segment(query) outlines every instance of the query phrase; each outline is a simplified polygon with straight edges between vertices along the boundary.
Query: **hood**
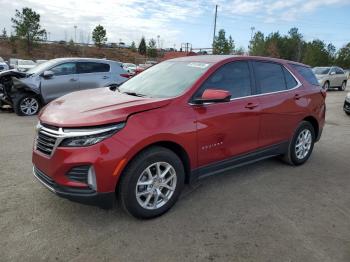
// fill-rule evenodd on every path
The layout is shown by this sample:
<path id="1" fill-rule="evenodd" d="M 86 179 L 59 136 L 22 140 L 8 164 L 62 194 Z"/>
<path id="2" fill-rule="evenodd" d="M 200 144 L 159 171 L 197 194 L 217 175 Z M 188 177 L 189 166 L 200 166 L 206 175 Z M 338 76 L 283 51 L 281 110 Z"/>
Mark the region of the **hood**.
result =
<path id="1" fill-rule="evenodd" d="M 100 88 L 98 89 L 94 89 L 82 91 L 74 92 L 57 99 L 47 105 L 39 114 L 39 119 L 44 123 L 55 126 L 64 127 L 83 127 L 101 125 L 125 121 L 129 115 L 162 107 L 170 103 L 171 99 L 151 98 L 144 98 L 132 96 L 120 93 L 117 91 L 112 91 L 108 88 Z"/>

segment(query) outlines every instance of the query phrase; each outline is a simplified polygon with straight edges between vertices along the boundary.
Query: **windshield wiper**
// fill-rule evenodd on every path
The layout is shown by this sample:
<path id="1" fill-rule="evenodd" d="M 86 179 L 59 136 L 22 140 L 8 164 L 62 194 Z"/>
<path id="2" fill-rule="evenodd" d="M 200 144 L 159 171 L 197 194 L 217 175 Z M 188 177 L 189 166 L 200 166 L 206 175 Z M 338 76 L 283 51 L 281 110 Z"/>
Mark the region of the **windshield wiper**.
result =
<path id="1" fill-rule="evenodd" d="M 126 92 L 122 92 L 122 93 L 133 96 L 142 97 L 146 97 L 146 95 L 134 92 L 128 91 L 124 91 Z"/>

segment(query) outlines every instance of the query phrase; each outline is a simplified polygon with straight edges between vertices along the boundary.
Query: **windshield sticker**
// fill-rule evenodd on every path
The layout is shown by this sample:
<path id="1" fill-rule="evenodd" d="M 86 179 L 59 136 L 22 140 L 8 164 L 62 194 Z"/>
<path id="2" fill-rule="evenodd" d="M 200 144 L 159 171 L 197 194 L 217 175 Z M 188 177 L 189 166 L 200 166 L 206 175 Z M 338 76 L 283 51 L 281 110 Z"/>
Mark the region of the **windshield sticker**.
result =
<path id="1" fill-rule="evenodd" d="M 210 64 L 195 62 L 191 62 L 193 63 L 190 63 L 186 66 L 199 68 L 203 69 L 208 67 L 209 65 Z"/>

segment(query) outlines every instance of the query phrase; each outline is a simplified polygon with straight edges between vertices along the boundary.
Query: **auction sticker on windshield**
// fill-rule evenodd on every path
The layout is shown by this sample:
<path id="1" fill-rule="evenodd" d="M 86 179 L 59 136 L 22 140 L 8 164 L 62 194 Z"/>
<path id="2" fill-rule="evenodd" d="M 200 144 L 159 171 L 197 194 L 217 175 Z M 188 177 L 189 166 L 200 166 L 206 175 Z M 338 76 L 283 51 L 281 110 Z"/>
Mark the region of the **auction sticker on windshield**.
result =
<path id="1" fill-rule="evenodd" d="M 203 69 L 208 67 L 209 65 L 210 64 L 195 62 L 191 62 L 193 63 L 190 63 L 186 66 L 192 67 L 201 68 Z"/>

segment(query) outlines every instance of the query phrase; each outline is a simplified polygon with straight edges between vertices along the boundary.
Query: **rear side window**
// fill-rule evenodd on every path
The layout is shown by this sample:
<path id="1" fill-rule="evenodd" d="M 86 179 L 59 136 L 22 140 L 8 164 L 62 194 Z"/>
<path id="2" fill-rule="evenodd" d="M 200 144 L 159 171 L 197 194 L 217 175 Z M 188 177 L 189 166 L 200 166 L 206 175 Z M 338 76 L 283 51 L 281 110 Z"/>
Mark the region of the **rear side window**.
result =
<path id="1" fill-rule="evenodd" d="M 336 68 L 336 74 L 344 74 L 343 70 L 339 69 L 341 68 Z"/>
<path id="2" fill-rule="evenodd" d="M 110 71 L 110 67 L 109 64 L 92 62 L 78 62 L 77 65 L 77 70 L 79 74 L 88 73 L 95 73 L 104 72 L 108 72 Z"/>
<path id="3" fill-rule="evenodd" d="M 309 84 L 314 85 L 319 85 L 319 83 L 311 68 L 304 66 L 292 64 L 290 65 L 306 80 Z"/>
<path id="4" fill-rule="evenodd" d="M 230 92 L 232 98 L 236 98 L 248 96 L 252 94 L 250 75 L 250 71 L 249 67 L 248 62 L 244 61 L 237 61 L 239 62 L 234 62 L 226 64 L 221 67 L 209 77 L 206 81 L 202 86 L 200 90 L 196 96 L 201 96 L 206 89 L 219 89 L 226 90 Z"/>
<path id="5" fill-rule="evenodd" d="M 257 81 L 260 88 L 260 94 L 269 93 L 285 90 L 286 90 L 285 74 L 281 65 L 275 63 L 265 62 L 254 62 L 254 68 Z"/>
<path id="6" fill-rule="evenodd" d="M 283 69 L 285 77 L 287 89 L 291 89 L 297 86 L 298 84 L 294 77 L 291 74 L 287 69 L 283 67 Z"/>

